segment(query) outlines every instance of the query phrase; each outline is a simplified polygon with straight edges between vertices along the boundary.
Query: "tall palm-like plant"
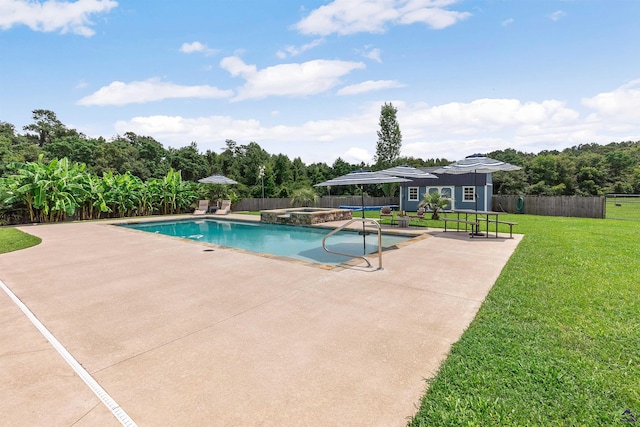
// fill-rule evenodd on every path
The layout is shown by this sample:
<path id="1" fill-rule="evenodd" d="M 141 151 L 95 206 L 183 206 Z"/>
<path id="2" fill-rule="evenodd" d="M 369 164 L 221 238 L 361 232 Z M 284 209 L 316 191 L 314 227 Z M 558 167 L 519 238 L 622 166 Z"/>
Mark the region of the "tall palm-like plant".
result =
<path id="1" fill-rule="evenodd" d="M 451 201 L 449 198 L 442 197 L 439 192 L 430 192 L 423 195 L 423 200 L 419 203 L 419 207 L 426 207 L 432 210 L 432 219 L 437 220 L 439 219 L 439 215 L 442 209 L 449 205 Z"/>
<path id="2" fill-rule="evenodd" d="M 291 205 L 295 207 L 310 206 L 315 206 L 317 202 L 318 197 L 315 193 L 312 188 L 302 188 L 293 191 L 291 199 Z"/>

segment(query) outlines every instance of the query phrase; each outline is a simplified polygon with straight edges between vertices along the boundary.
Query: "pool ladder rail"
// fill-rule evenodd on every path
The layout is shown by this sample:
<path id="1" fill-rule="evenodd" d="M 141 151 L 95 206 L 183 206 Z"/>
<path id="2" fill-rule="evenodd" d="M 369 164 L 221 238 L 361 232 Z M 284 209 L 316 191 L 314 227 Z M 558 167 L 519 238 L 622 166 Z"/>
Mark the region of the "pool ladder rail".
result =
<path id="1" fill-rule="evenodd" d="M 325 251 L 329 253 L 350 257 L 363 259 L 367 264 L 368 269 L 373 267 L 370 262 L 363 254 L 362 256 L 334 251 L 327 248 L 325 244 L 326 240 L 331 236 L 344 229 L 355 222 L 362 222 L 363 226 L 362 232 L 365 232 L 365 223 L 373 224 L 377 228 L 378 244 L 378 270 L 383 270 L 382 265 L 382 230 L 380 224 L 376 220 L 368 218 L 354 218 L 327 234 L 322 240 L 322 246 Z"/>

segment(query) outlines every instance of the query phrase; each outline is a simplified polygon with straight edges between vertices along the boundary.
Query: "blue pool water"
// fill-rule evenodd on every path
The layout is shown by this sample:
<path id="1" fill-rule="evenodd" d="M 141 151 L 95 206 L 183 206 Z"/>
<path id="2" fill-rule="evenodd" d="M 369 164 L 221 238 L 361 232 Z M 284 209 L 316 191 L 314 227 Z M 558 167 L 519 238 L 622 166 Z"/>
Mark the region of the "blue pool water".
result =
<path id="1" fill-rule="evenodd" d="M 337 264 L 347 261 L 348 257 L 328 253 L 322 249 L 322 240 L 331 230 L 308 227 L 209 219 L 200 219 L 196 220 L 184 220 L 126 224 L 120 226 L 133 229 L 173 236 L 261 253 L 269 254 L 325 264 Z M 328 249 L 359 256 L 377 251 L 377 234 L 373 232 L 365 237 L 354 231 L 343 231 L 327 239 L 326 244 Z M 383 234 L 382 241 L 383 248 L 387 248 L 410 238 L 405 236 Z"/>

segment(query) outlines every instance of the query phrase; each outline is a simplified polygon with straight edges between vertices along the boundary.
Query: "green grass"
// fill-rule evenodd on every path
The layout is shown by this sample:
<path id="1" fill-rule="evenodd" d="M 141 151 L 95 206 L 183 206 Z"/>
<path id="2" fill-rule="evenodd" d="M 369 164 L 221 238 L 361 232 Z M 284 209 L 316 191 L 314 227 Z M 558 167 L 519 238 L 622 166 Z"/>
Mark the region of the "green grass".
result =
<path id="1" fill-rule="evenodd" d="M 41 243 L 41 239 L 23 232 L 14 228 L 0 228 L 0 254 L 14 251 L 27 248 Z"/>
<path id="2" fill-rule="evenodd" d="M 436 377 L 432 380 L 418 412 L 409 426 L 591 426 L 624 425 L 622 413 L 627 409 L 640 420 L 640 235 L 640 226 L 637 222 L 570 218 L 507 215 L 504 219 L 518 222 L 517 233 L 525 233 L 525 237 L 505 267 L 472 324 L 452 349 Z"/>
<path id="3" fill-rule="evenodd" d="M 640 221 L 640 198 L 636 197 L 622 197 L 618 198 L 606 198 L 606 217 L 609 219 L 624 219 Z"/>

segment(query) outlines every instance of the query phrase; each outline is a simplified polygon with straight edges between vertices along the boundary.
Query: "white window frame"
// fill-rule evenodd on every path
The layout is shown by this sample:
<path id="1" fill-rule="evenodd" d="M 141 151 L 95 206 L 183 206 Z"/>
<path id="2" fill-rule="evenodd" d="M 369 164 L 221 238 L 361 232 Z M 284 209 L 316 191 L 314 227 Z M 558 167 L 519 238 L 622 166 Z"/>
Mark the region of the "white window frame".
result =
<path id="1" fill-rule="evenodd" d="M 473 202 L 475 201 L 476 193 L 476 188 L 473 186 L 463 186 L 462 190 L 463 202 Z"/>
<path id="2" fill-rule="evenodd" d="M 442 197 L 443 190 L 447 189 L 450 194 L 447 198 L 451 199 L 450 200 L 450 205 L 451 209 L 455 209 L 455 190 L 454 186 L 429 186 L 425 187 L 425 189 L 428 194 L 432 190 L 436 190 Z"/>
<path id="3" fill-rule="evenodd" d="M 419 199 L 419 187 L 408 187 L 407 194 L 407 200 L 410 201 L 418 201 Z M 415 191 L 414 197 L 412 197 L 412 191 Z"/>

